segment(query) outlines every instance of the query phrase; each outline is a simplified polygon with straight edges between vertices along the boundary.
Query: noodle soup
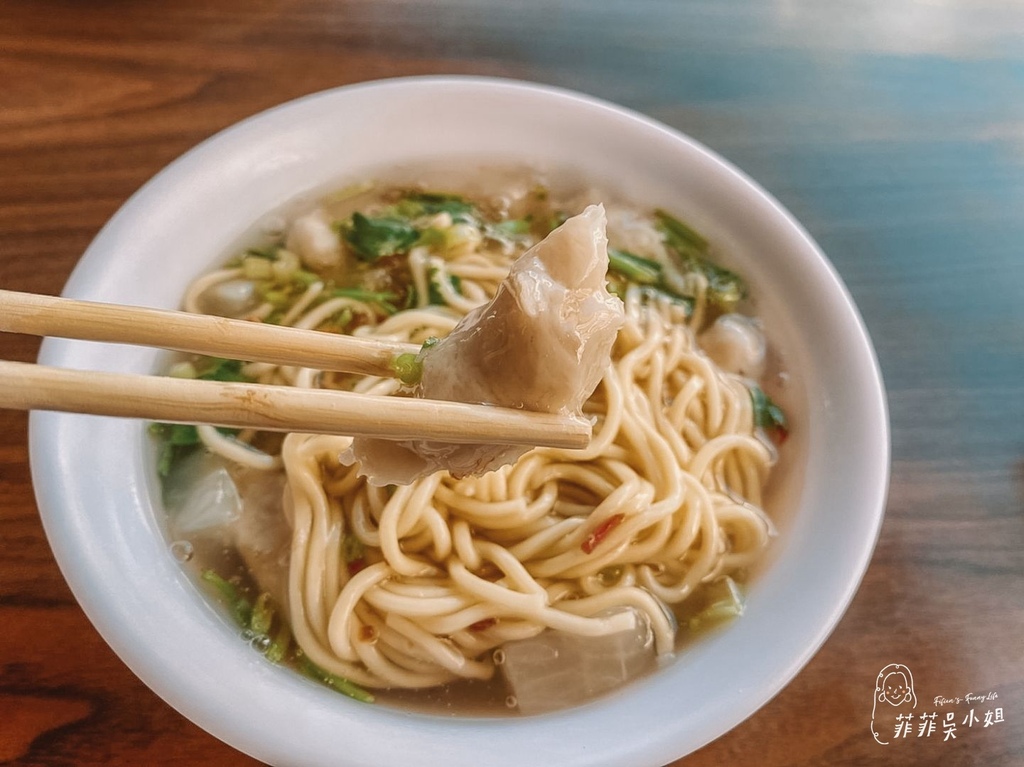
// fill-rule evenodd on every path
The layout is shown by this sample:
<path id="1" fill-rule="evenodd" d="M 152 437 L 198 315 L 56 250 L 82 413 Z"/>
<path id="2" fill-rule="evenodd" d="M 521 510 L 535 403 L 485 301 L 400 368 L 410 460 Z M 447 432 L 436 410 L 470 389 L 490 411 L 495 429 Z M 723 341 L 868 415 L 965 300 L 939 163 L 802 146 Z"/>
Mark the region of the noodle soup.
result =
<path id="1" fill-rule="evenodd" d="M 608 289 L 621 299 L 626 318 L 601 381 L 582 409 L 595 425 L 593 443 L 583 451 L 536 448 L 509 466 L 475 477 L 435 472 L 405 485 L 375 486 L 344 460 L 351 438 L 221 431 L 210 427 L 154 425 L 175 545 L 241 625 L 243 637 L 272 662 L 285 663 L 359 700 L 389 701 L 424 710 L 536 713 L 583 703 L 646 673 L 684 647 L 687 638 L 743 613 L 743 583 L 769 546 L 775 527 L 764 509 L 766 484 L 787 431 L 785 416 L 760 383 L 778 373 L 741 276 L 722 266 L 712 245 L 671 211 L 638 209 L 585 186 L 555 185 L 535 172 L 497 168 L 475 181 L 390 182 L 349 186 L 293 211 L 252 240 L 223 267 L 195 281 L 184 298 L 185 309 L 323 331 L 382 337 L 428 345 L 494 296 L 516 259 L 589 204 L 603 202 L 607 211 Z M 377 378 L 229 360 L 185 359 L 171 366 L 172 375 L 408 396 L 416 375 Z M 516 376 L 516 358 L 497 360 L 503 375 Z"/>

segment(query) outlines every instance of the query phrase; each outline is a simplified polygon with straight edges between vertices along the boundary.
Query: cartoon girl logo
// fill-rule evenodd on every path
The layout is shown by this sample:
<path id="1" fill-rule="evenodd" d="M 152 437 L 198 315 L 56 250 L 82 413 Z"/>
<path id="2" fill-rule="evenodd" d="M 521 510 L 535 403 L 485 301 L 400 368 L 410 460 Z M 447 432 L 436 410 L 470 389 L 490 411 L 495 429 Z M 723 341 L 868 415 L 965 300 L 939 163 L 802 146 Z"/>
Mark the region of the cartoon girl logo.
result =
<path id="1" fill-rule="evenodd" d="M 902 708 L 904 714 L 906 710 L 916 708 L 917 700 L 911 672 L 905 665 L 895 663 L 883 666 L 876 679 L 873 700 L 871 730 L 873 737 L 879 744 L 887 745 L 889 741 L 881 739 L 875 723 L 894 719 L 895 712 Z"/>

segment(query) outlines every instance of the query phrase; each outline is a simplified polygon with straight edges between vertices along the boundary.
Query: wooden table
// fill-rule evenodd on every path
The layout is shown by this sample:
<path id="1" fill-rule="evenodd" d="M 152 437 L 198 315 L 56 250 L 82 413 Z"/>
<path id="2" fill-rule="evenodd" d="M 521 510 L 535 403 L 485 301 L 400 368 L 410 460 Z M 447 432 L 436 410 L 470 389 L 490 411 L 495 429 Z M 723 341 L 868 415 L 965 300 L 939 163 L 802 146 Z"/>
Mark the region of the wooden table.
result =
<path id="1" fill-rule="evenodd" d="M 1024 765 L 1024 64 L 1024 5 L 1012 0 L 695 1 L 609 0 L 600 3 L 478 0 L 186 0 L 165 4 L 105 0 L 24 2 L 0 4 L 0 287 L 56 294 L 89 240 L 133 191 L 166 163 L 212 133 L 261 109 L 316 90 L 374 78 L 427 73 L 472 73 L 517 77 L 572 87 L 634 107 L 689 133 L 745 168 L 798 216 L 827 252 L 857 299 L 873 336 L 889 392 L 893 441 L 893 475 L 887 515 L 874 559 L 852 606 L 826 645 L 787 688 L 750 720 L 682 762 L 686 765 Z M 25 414 L 0 411 L 0 763 L 20 765 L 224 765 L 253 763 L 179 716 L 141 684 L 102 642 L 74 601 L 50 553 L 39 522 L 29 476 Z M 868 734 L 872 689 L 879 669 L 894 661 L 911 668 L 922 713 L 954 714 L 957 738 L 914 732 L 885 748 Z M 2 359 L 34 359 L 36 340 L 0 336 Z M 969 693 L 998 695 L 993 701 L 941 703 Z"/>

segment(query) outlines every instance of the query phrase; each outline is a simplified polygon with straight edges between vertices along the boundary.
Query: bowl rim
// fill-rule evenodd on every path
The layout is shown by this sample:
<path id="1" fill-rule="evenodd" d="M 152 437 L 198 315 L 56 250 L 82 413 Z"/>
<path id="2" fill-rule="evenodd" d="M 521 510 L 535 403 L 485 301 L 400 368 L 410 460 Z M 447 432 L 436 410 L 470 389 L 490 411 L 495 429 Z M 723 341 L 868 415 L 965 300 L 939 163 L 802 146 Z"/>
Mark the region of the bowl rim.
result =
<path id="1" fill-rule="evenodd" d="M 669 696 L 664 670 L 616 695 L 575 709 L 542 716 L 509 719 L 449 718 L 359 706 L 253 657 L 242 663 L 220 616 L 211 608 L 193 617 L 207 647 L 232 659 L 231 670 L 246 669 L 241 692 L 233 690 L 227 700 L 252 702 L 245 712 L 225 711 L 204 686 L 206 673 L 217 673 L 207 659 L 191 659 L 199 673 L 181 673 L 181 658 L 149 650 L 137 641 L 149 630 L 129 613 L 136 605 L 128 595 L 118 601 L 104 554 L 117 552 L 130 534 L 162 536 L 157 519 L 116 519 L 118 505 L 149 508 L 145 478 L 136 473 L 120 486 L 99 487 L 83 482 L 72 452 L 90 451 L 89 433 L 126 441 L 135 455 L 129 468 L 137 471 L 145 448 L 143 432 L 123 421 L 35 411 L 30 418 L 31 469 L 44 529 L 59 565 L 78 602 L 107 643 L 148 686 L 190 720 L 241 751 L 271 763 L 336 764 L 341 749 L 356 765 L 409 753 L 425 754 L 425 763 L 469 764 L 487 752 L 496 766 L 548 759 L 566 765 L 662 764 L 689 753 L 732 729 L 768 702 L 803 668 L 832 632 L 858 589 L 878 538 L 888 489 L 890 450 L 888 411 L 880 368 L 864 322 L 836 270 L 802 226 L 773 197 L 731 163 L 679 131 L 632 110 L 567 89 L 503 78 L 456 76 L 421 76 L 370 81 L 317 92 L 260 112 L 211 136 L 161 170 L 131 197 L 97 235 L 69 279 L 63 295 L 87 299 L 112 291 L 111 275 L 101 269 L 107 259 L 118 260 L 133 225 L 168 191 L 186 192 L 209 157 L 235 144 L 256 141 L 298 112 L 335 109 L 353 99 L 393 100 L 430 92 L 432 98 L 482 96 L 523 102 L 556 110 L 575 110 L 671 145 L 743 199 L 815 265 L 815 278 L 828 290 L 850 347 L 845 351 L 860 387 L 855 396 L 867 441 L 860 447 L 867 487 L 860 490 L 861 514 L 851 525 L 852 540 L 845 542 L 841 576 L 821 587 L 815 617 L 769 673 L 750 684 L 726 690 L 687 717 L 660 716 L 646 738 L 622 737 L 645 726 L 635 709 L 641 696 Z M 39 354 L 41 364 L 102 367 L 112 358 L 103 346 L 47 338 Z M 156 574 L 178 577 L 167 589 L 174 600 L 197 602 L 174 559 L 145 563 L 125 553 L 124 566 L 144 579 L 148 563 Z M 346 730 L 377 738 L 369 747 L 331 739 Z M 286 720 L 291 742 L 284 744 L 274 730 Z M 309 704 L 304 716 L 295 714 L 295 703 Z M 113 511 L 97 516 L 94 508 L 104 505 Z M 93 497 L 87 502 L 82 492 L 87 486 Z M 673 666 L 695 662 L 680 657 Z"/>

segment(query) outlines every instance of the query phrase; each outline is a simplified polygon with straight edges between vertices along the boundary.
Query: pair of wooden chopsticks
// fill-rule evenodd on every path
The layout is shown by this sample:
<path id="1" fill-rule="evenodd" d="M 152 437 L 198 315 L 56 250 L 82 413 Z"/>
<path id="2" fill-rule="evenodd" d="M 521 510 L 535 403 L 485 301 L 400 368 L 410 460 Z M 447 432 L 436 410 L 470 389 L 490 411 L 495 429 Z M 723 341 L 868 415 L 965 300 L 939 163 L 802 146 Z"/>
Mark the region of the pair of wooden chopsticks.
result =
<path id="1" fill-rule="evenodd" d="M 137 418 L 176 423 L 204 423 L 225 427 L 377 437 L 392 440 L 426 439 L 455 443 L 484 443 L 583 448 L 590 442 L 590 425 L 558 415 L 434 400 L 366 395 L 339 391 L 72 370 L 0 360 L 0 407 L 21 410 L 49 410 Z M 398 354 L 419 352 L 418 346 L 181 312 L 82 301 L 0 290 L 0 331 L 26 334 L 147 346 L 227 358 L 394 377 L 393 361 Z"/>

